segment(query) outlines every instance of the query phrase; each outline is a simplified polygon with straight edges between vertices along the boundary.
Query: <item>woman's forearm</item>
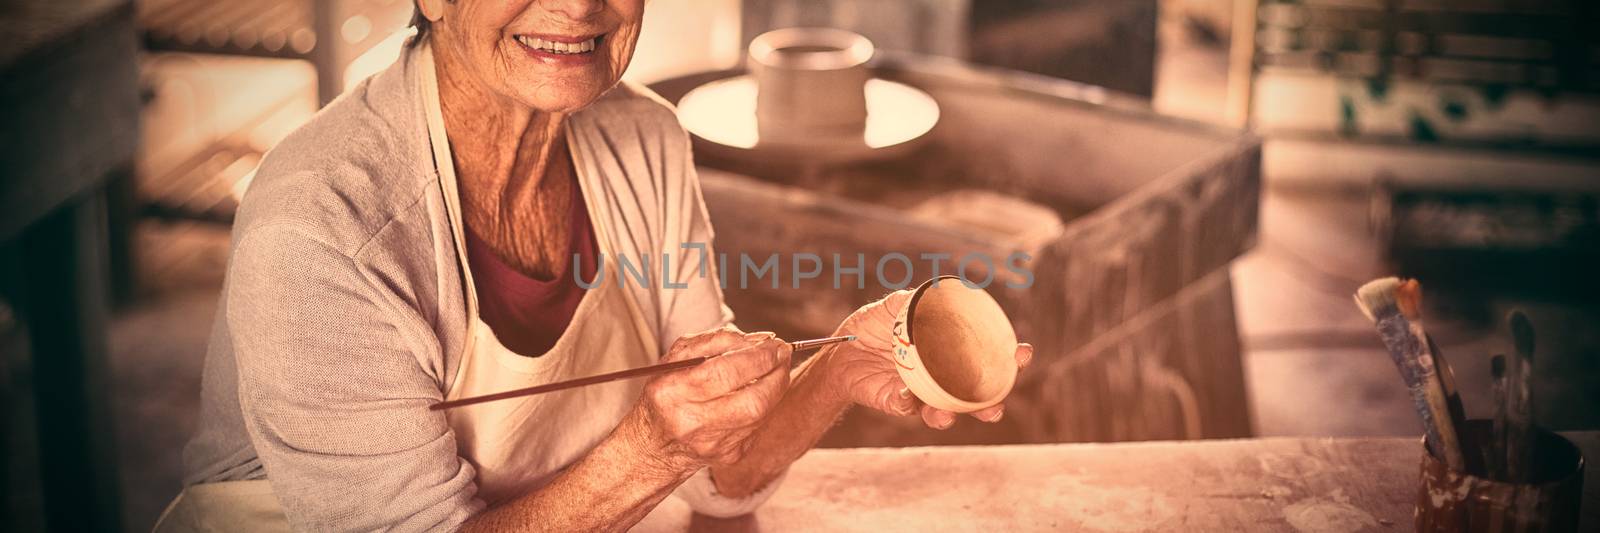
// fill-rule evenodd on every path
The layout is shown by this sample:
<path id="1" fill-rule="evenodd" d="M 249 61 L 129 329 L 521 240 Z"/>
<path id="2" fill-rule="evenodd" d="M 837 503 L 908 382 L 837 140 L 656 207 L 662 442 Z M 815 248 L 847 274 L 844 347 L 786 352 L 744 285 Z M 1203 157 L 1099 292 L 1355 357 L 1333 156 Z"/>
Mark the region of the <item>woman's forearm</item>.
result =
<path id="1" fill-rule="evenodd" d="M 851 404 L 847 397 L 832 389 L 827 378 L 827 367 L 833 348 L 828 346 L 792 372 L 788 391 L 753 437 L 754 442 L 741 460 L 731 465 L 715 465 L 711 467 L 711 476 L 718 493 L 731 498 L 745 497 L 758 491 L 774 480 L 794 461 L 811 449 L 826 431 L 830 429 Z"/>
<path id="2" fill-rule="evenodd" d="M 644 420 L 644 411 L 636 409 L 625 418 L 618 428 L 595 448 L 540 489 L 480 513 L 462 526 L 461 531 L 623 531 L 640 520 L 701 465 L 683 455 L 670 453 L 665 449 L 669 441 Z"/>
<path id="3" fill-rule="evenodd" d="M 464 524 L 461 531 L 540 530 L 623 530 L 638 522 L 664 498 L 704 464 L 685 454 L 671 453 L 671 439 L 657 432 L 644 410 L 635 410 L 597 447 L 542 488 L 485 511 Z M 712 466 L 712 478 L 720 495 L 736 498 L 755 493 L 780 475 L 794 461 L 810 449 L 850 405 L 848 398 L 829 387 L 827 362 L 833 350 L 825 348 L 790 374 L 790 387 L 753 435 L 749 452 L 735 464 Z"/>

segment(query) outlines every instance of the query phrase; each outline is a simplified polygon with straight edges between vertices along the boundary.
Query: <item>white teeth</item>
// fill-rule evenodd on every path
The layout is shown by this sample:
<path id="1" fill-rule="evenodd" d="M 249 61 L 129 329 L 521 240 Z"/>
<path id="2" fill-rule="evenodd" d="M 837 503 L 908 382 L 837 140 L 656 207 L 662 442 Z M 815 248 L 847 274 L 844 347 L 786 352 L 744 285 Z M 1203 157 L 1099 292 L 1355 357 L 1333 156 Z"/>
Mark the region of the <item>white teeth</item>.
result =
<path id="1" fill-rule="evenodd" d="M 597 38 L 592 38 L 579 43 L 568 43 L 549 41 L 537 38 L 519 35 L 515 38 L 525 46 L 547 52 L 561 54 L 575 54 L 593 51 L 597 45 Z"/>

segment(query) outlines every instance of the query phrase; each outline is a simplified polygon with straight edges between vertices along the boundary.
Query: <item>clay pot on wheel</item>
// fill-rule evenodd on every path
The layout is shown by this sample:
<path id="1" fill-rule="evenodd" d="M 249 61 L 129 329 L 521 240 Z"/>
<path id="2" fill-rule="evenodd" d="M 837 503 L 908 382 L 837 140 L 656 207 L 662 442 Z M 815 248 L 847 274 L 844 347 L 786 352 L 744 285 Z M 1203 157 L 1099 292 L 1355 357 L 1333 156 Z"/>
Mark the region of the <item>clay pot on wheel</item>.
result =
<path id="1" fill-rule="evenodd" d="M 1017 373 L 1015 354 L 1017 339 L 1010 321 L 993 297 L 981 288 L 970 287 L 954 276 L 941 276 L 929 280 L 917 288 L 908 304 L 896 318 L 893 327 L 895 363 L 899 374 L 912 392 L 925 403 L 936 408 L 959 413 L 974 412 L 1000 403 L 1009 393 L 1014 385 Z"/>
<path id="2" fill-rule="evenodd" d="M 866 65 L 874 53 L 873 43 L 859 34 L 831 28 L 787 28 L 762 33 L 751 42 L 748 53 L 749 66 L 758 84 L 756 111 L 761 139 L 778 142 L 793 142 L 818 135 L 845 135 L 859 138 L 865 129 L 868 113 L 865 92 L 866 83 L 872 76 Z"/>

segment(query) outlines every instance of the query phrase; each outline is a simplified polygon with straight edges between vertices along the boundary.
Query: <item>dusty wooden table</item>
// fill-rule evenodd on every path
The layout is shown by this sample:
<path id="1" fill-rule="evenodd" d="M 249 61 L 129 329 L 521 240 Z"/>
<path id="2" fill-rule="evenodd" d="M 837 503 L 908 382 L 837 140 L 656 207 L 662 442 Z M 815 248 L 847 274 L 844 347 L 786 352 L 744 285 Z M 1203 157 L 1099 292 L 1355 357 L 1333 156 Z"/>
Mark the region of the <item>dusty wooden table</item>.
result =
<path id="1" fill-rule="evenodd" d="M 752 517 L 721 521 L 692 516 L 685 503 L 669 498 L 634 531 L 913 531 L 917 532 L 1053 530 L 1082 531 L 1410 531 L 1421 449 L 1417 438 L 1318 439 L 1273 438 L 1267 439 L 1137 443 L 815 450 L 795 464 L 778 493 Z M 1592 466 L 1586 470 L 1583 531 L 1594 531 L 1600 523 L 1600 483 Z M 1566 434 L 1580 444 L 1589 459 L 1600 453 L 1600 432 Z"/>

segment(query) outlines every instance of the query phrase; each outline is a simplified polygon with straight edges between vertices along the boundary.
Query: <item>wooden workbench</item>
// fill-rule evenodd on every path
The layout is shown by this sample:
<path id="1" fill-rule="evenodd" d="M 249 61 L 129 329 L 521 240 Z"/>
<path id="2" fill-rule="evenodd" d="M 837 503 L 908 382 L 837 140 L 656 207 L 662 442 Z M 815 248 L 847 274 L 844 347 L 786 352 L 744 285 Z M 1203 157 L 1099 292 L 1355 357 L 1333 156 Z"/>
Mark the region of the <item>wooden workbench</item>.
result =
<path id="1" fill-rule="evenodd" d="M 1274 438 L 1268 439 L 1136 443 L 814 450 L 795 464 L 777 494 L 752 517 L 722 521 L 693 516 L 684 502 L 669 498 L 634 531 L 912 531 L 916 532 L 1065 530 L 1070 531 L 1410 531 L 1421 449 L 1417 438 L 1314 439 Z M 1583 531 L 1594 531 L 1600 524 L 1600 483 L 1592 467 L 1586 470 Z M 1600 453 L 1600 432 L 1569 434 L 1591 459 Z"/>

